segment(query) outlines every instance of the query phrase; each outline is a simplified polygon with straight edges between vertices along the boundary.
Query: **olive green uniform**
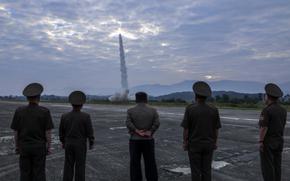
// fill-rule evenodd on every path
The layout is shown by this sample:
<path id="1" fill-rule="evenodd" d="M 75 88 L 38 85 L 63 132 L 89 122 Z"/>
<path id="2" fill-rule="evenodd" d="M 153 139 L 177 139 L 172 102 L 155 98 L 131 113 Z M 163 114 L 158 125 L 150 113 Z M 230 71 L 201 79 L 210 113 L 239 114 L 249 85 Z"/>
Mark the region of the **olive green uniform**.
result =
<path id="1" fill-rule="evenodd" d="M 221 124 L 218 110 L 216 108 L 205 103 L 198 103 L 196 104 L 192 104 L 188 106 L 185 111 L 184 118 L 181 125 L 184 129 L 188 129 L 189 133 L 188 138 L 188 152 L 190 163 L 192 179 L 194 181 L 211 181 L 211 166 L 213 154 L 216 145 L 215 145 L 217 137 L 216 130 L 221 128 Z"/>
<path id="2" fill-rule="evenodd" d="M 65 150 L 65 159 L 64 172 L 63 181 L 72 181 L 75 175 L 75 181 L 85 181 L 85 167 L 87 147 L 87 140 L 89 140 L 89 144 L 92 145 L 94 144 L 94 134 L 91 120 L 90 115 L 84 112 L 78 111 L 72 111 L 62 115 L 59 130 L 59 134 L 60 140 L 64 146 Z"/>
<path id="3" fill-rule="evenodd" d="M 10 128 L 18 132 L 18 141 L 20 157 L 20 175 L 21 181 L 45 181 L 45 164 L 47 148 L 46 131 L 54 128 L 53 124 L 49 110 L 45 107 L 39 106 L 36 104 L 30 104 L 27 106 L 21 107 L 17 109 L 14 115 L 13 120 Z"/>
<path id="4" fill-rule="evenodd" d="M 263 177 L 265 181 L 281 181 L 281 165 L 283 146 L 284 141 L 283 137 L 284 133 L 284 129 L 286 124 L 287 115 L 287 111 L 276 102 L 274 102 L 263 109 L 260 117 L 259 126 L 262 127 L 268 127 L 267 132 L 264 138 L 263 145 L 263 151 L 260 152 L 262 171 Z"/>

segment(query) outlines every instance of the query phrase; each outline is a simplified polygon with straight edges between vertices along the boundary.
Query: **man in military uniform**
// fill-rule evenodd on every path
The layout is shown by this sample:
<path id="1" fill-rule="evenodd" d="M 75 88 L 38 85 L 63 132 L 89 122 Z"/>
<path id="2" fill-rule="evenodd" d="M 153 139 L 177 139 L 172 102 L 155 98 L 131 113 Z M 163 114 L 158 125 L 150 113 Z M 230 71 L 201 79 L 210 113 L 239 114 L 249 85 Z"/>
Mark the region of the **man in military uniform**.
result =
<path id="1" fill-rule="evenodd" d="M 50 111 L 46 108 L 39 105 L 40 100 L 40 96 L 43 90 L 43 86 L 37 83 L 32 83 L 27 86 L 23 91 L 23 95 L 26 96 L 29 103 L 27 106 L 19 107 L 15 112 L 11 126 L 11 129 L 13 129 L 15 134 L 15 139 L 16 153 L 20 153 L 20 159 L 19 163 L 20 167 L 20 181 L 46 181 L 45 168 L 46 154 L 50 154 L 51 133 L 51 129 L 53 129 L 53 123 L 51 118 Z"/>
<path id="2" fill-rule="evenodd" d="M 262 173 L 263 177 L 265 181 L 281 181 L 281 164 L 284 139 L 283 139 L 285 124 L 286 126 L 287 113 L 286 109 L 280 106 L 278 102 L 278 99 L 283 96 L 283 92 L 281 90 L 277 85 L 270 83 L 265 86 L 265 93 L 266 91 L 265 100 L 266 106 L 263 110 L 261 114 L 259 123 L 260 129 L 260 141 L 259 139 L 260 147 L 260 154 Z"/>
<path id="3" fill-rule="evenodd" d="M 135 96 L 137 105 L 134 107 L 127 110 L 127 116 L 126 125 L 129 131 L 130 135 L 129 147 L 130 151 L 130 175 L 131 181 L 142 181 L 141 160 L 141 156 L 143 155 L 145 167 L 145 173 L 147 181 L 157 181 L 158 177 L 157 168 L 155 158 L 155 145 L 153 137 L 154 133 L 158 129 L 160 124 L 159 120 L 159 116 L 156 110 L 148 105 L 147 106 L 148 99 L 148 95 L 144 92 L 138 92 Z"/>
<path id="4" fill-rule="evenodd" d="M 191 170 L 192 181 L 211 181 L 211 167 L 213 155 L 213 151 L 218 148 L 217 147 L 218 131 L 221 127 L 220 119 L 218 109 L 213 106 L 208 105 L 206 102 L 206 98 L 211 96 L 211 90 L 208 84 L 204 82 L 200 81 L 193 84 L 193 89 L 195 96 L 196 103 L 191 105 L 187 106 L 185 111 L 184 118 L 181 125 L 184 129 L 183 138 L 184 143 L 183 144 L 184 150 L 188 152 Z"/>
<path id="5" fill-rule="evenodd" d="M 94 133 L 91 120 L 90 115 L 86 113 L 81 111 L 83 105 L 86 101 L 86 97 L 84 93 L 80 91 L 73 91 L 69 96 L 69 101 L 73 108 L 71 112 L 66 113 L 61 116 L 61 121 L 59 129 L 59 137 L 65 151 L 65 157 L 64 172 L 63 181 L 72 181 L 74 176 L 75 181 L 85 181 L 85 169 L 87 146 L 87 139 L 89 142 L 89 149 L 92 149 L 94 144 Z"/>

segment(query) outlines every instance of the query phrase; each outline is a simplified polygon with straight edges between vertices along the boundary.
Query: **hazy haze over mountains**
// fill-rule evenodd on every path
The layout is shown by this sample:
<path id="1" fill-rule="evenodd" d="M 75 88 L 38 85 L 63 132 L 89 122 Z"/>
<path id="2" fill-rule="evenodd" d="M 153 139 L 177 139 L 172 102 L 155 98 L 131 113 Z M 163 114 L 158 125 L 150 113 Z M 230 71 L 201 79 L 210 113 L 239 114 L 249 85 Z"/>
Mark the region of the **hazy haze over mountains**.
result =
<path id="1" fill-rule="evenodd" d="M 241 81 L 225 80 L 221 80 L 219 81 L 214 81 L 208 82 L 214 91 L 232 91 L 242 93 L 263 93 L 264 91 L 264 87 L 265 83 L 252 81 Z M 192 84 L 196 81 L 194 80 L 187 80 L 182 82 L 174 84 L 168 85 L 154 84 L 142 85 L 131 88 L 131 93 L 132 93 L 139 91 L 144 91 L 151 95 L 156 96 L 164 95 L 176 92 L 192 91 Z M 289 93 L 290 91 L 290 82 L 286 82 L 284 83 L 278 84 L 282 88 L 285 93 Z"/>
<path id="2" fill-rule="evenodd" d="M 138 91 L 143 91 L 147 92 L 150 96 L 161 96 L 179 92 L 192 92 L 192 84 L 197 81 L 193 80 L 186 80 L 181 82 L 173 84 L 147 84 L 129 87 L 130 95 L 134 95 Z M 229 92 L 230 91 L 238 93 L 249 93 L 247 94 L 263 93 L 264 89 L 265 83 L 261 82 L 251 81 L 245 81 L 223 80 L 217 81 L 208 81 L 213 91 L 225 91 Z M 94 90 L 88 91 L 84 91 L 90 95 L 108 96 L 114 94 L 119 89 L 115 87 L 109 88 L 104 87 L 95 92 Z M 69 93 L 68 89 L 61 87 L 54 91 L 49 91 L 49 87 L 44 86 L 47 88 L 43 94 L 50 95 L 65 96 Z M 290 93 L 290 82 L 283 83 L 277 83 L 283 90 L 285 95 Z M 17 94 L 10 93 L 12 95 L 21 95 L 22 88 L 21 90 L 20 87 Z M 10 94 L 6 94 L 2 93 L 1 96 L 6 96 L 10 95 Z M 66 94 L 60 93 L 65 89 Z"/>

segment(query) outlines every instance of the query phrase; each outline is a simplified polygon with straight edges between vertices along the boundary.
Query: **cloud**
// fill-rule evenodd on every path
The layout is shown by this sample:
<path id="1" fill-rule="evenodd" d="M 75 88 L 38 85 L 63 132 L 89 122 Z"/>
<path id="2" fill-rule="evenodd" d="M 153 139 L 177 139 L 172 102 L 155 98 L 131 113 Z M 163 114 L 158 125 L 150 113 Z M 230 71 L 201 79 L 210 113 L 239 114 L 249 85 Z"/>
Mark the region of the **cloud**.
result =
<path id="1" fill-rule="evenodd" d="M 83 1 L 69 0 L 57 1 L 47 0 L 15 1 L 3 0 L 0 4 L 0 83 L 7 86 L 5 90 L 0 90 L 0 94 L 19 93 L 19 86 L 15 86 L 16 82 L 21 86 L 32 81 L 40 81 L 46 83 L 51 93 L 62 94 L 73 87 L 83 87 L 92 94 L 106 94 L 105 90 L 118 89 L 120 80 L 118 42 L 118 33 L 123 35 L 130 85 L 134 85 L 146 83 L 171 83 L 191 79 L 231 79 L 238 80 L 275 81 L 280 82 L 288 80 L 290 74 L 286 67 L 290 66 L 289 40 L 290 36 L 290 3 L 285 1 L 252 0 L 238 1 L 223 0 L 219 1 L 209 0 L 171 0 L 165 1 L 143 0 L 138 1 L 130 0 L 93 0 Z M 268 72 L 277 72 L 274 76 Z M 67 87 L 62 91 L 63 84 Z M 4 78 L 9 76 L 9 81 Z"/>

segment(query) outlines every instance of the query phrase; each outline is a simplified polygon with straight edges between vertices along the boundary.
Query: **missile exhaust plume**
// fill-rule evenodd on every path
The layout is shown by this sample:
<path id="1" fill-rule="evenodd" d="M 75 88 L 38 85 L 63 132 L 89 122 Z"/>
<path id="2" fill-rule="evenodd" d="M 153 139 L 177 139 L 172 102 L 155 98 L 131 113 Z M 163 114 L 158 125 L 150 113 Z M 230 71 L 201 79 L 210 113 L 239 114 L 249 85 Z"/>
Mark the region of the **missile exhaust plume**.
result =
<path id="1" fill-rule="evenodd" d="M 121 92 L 117 93 L 116 93 L 110 97 L 109 98 L 110 101 L 115 102 L 123 102 L 128 101 L 128 96 L 129 92 L 128 85 L 128 80 L 127 69 L 126 65 L 124 49 L 123 44 L 122 36 L 123 35 L 119 34 L 119 44 L 120 58 L 120 62 L 121 80 L 121 88 L 122 88 Z"/>
<path id="2" fill-rule="evenodd" d="M 124 91 L 128 90 L 128 81 L 127 70 L 126 66 L 125 57 L 123 45 L 122 35 L 120 33 L 119 36 L 119 41 L 120 57 L 120 63 L 121 79 L 122 91 Z"/>

